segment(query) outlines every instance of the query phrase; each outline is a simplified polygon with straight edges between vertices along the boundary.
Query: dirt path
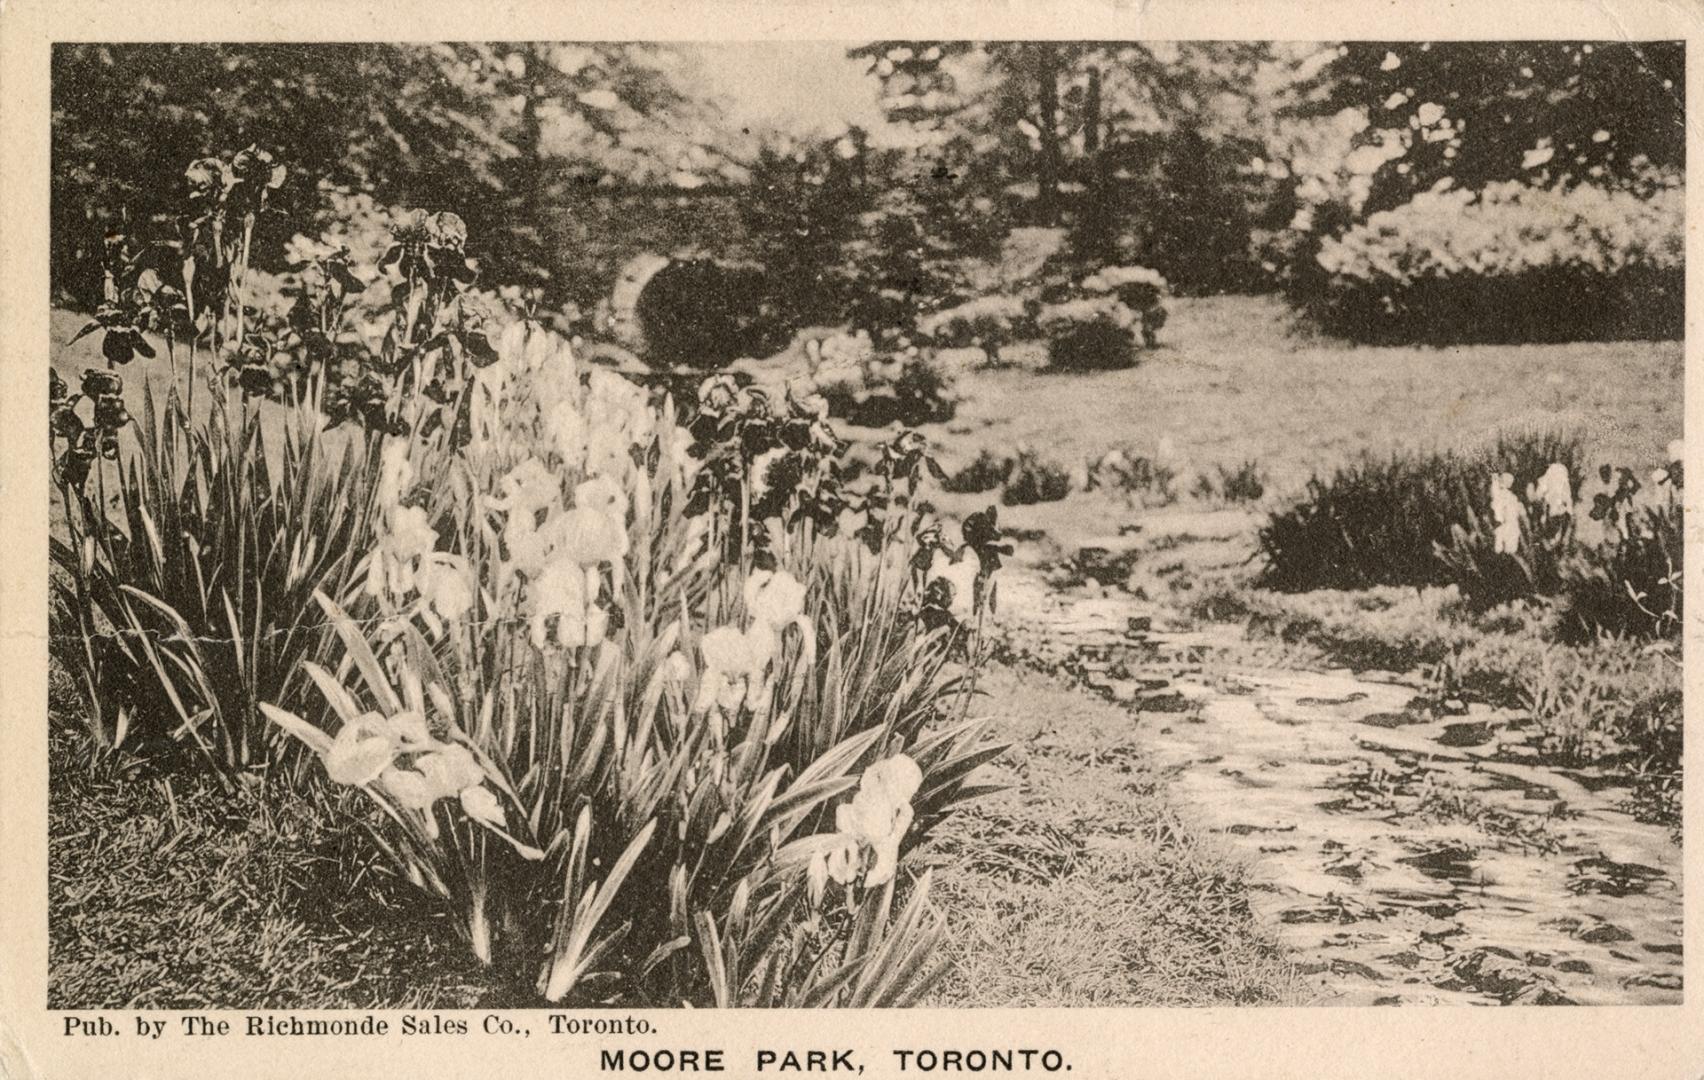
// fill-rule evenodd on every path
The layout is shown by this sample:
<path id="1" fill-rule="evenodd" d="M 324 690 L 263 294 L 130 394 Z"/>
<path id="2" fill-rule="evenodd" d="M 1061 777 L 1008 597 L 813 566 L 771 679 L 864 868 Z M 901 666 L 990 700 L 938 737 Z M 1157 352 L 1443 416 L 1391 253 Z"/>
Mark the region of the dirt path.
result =
<path id="1" fill-rule="evenodd" d="M 1149 629 L 1151 607 L 1116 589 L 1094 597 L 1056 590 L 1017 566 L 1001 581 L 1001 623 L 1013 655 L 1066 671 L 1128 710 L 1134 743 L 1165 774 L 1190 823 L 1216 832 L 1250 861 L 1256 917 L 1276 932 L 1310 981 L 1313 1001 L 1323 1004 L 1476 1003 L 1679 1004 L 1682 990 L 1681 852 L 1661 826 L 1640 824 L 1615 805 L 1623 795 L 1599 773 L 1545 768 L 1502 737 L 1522 724 L 1517 714 L 1477 708 L 1439 717 L 1418 706 L 1415 687 L 1347 673 L 1232 666 L 1214 660 L 1215 646 L 1234 643 L 1239 633 L 1171 635 Z"/>

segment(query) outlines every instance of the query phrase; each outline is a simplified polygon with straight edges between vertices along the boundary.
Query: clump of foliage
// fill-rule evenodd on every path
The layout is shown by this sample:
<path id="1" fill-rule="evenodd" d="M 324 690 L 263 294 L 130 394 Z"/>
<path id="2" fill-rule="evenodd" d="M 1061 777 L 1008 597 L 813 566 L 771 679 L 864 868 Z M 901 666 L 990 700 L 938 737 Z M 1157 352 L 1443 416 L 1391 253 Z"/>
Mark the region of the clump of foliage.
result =
<path id="1" fill-rule="evenodd" d="M 811 402 L 774 403 L 723 378 L 705 387 L 690 431 L 625 380 L 599 371 L 582 380 L 564 341 L 529 326 L 481 382 L 469 440 L 456 452 L 406 436 L 387 443 L 374 594 L 383 619 L 361 625 L 321 599 L 359 678 L 345 685 L 326 668 L 310 668 L 337 722 L 328 729 L 271 706 L 266 715 L 318 752 L 332 780 L 360 787 L 394 823 L 389 851 L 407 875 L 448 907 L 476 957 L 554 1002 L 579 993 L 655 1002 L 794 1004 L 905 1002 L 939 972 L 923 964 L 939 933 L 923 881 L 891 924 L 897 861 L 926 825 L 962 795 L 962 776 L 990 756 L 963 712 L 949 662 L 977 655 L 970 634 L 999 539 L 971 537 L 954 552 L 911 508 L 924 457 L 915 438 L 891 448 L 878 490 L 849 501 L 834 481 L 837 444 Z M 817 916 L 831 884 L 850 907 L 846 919 Z"/>
<path id="2" fill-rule="evenodd" d="M 939 346 L 956 348 L 976 346 L 992 352 L 1005 345 L 1038 337 L 1041 333 L 1034 319 L 1040 304 L 1020 296 L 996 293 L 975 298 L 953 307 L 933 312 L 918 320 L 917 332 Z"/>
<path id="3" fill-rule="evenodd" d="M 155 748 L 181 746 L 225 775 L 268 760 L 277 737 L 256 717 L 260 700 L 298 701 L 305 684 L 300 662 L 320 655 L 325 633 L 309 600 L 317 593 L 347 597 L 371 536 L 372 447 L 329 437 L 317 406 L 327 396 L 327 356 L 280 320 L 269 320 L 254 306 L 248 258 L 252 233 L 284 175 L 268 153 L 252 146 L 228 160 L 206 159 L 191 164 L 180 240 L 141 243 L 118 235 L 108 244 L 100 307 L 82 334 L 100 332 L 106 368 L 86 370 L 75 395 L 55 374 L 49 403 L 57 489 L 65 512 L 66 536 L 52 538 L 55 650 L 80 691 L 91 751 L 101 757 L 132 742 Z M 139 358 L 159 361 L 149 336 L 163 337 L 171 378 L 162 401 L 142 373 L 139 416 L 130 415 L 119 368 Z M 292 411 L 268 431 L 254 401 L 281 390 L 316 405 Z M 317 364 L 299 377 L 281 377 L 277 360 L 295 346 Z M 333 273 L 320 304 L 339 304 L 343 279 Z M 179 393 L 179 350 L 185 352 L 186 396 Z M 205 380 L 198 410 L 194 390 Z"/>
<path id="4" fill-rule="evenodd" d="M 1112 296 L 1095 296 L 1050 304 L 1043 307 L 1037 317 L 1038 325 L 1047 339 L 1050 367 L 1064 371 L 1089 371 L 1127 367 L 1135 364 L 1135 329 L 1137 317 L 1129 308 Z"/>
<path id="5" fill-rule="evenodd" d="M 859 427 L 882 428 L 897 425 L 906 428 L 949 421 L 955 414 L 958 402 L 949 372 L 932 351 L 899 340 L 891 343 L 892 351 L 879 350 L 868 333 L 860 331 L 849 334 L 837 334 L 809 344 L 810 378 L 816 392 L 826 401 L 829 415 Z"/>
<path id="6" fill-rule="evenodd" d="M 1156 347 L 1158 333 L 1167 320 L 1167 310 L 1163 302 L 1169 291 L 1165 278 L 1152 269 L 1139 266 L 1106 266 L 1085 277 L 1078 288 L 1089 294 L 1111 295 L 1133 314 L 1145 348 Z"/>
<path id="7" fill-rule="evenodd" d="M 770 268 L 729 264 L 706 258 L 672 260 L 651 277 L 638 297 L 635 314 L 642 331 L 647 362 L 659 366 L 683 366 L 706 370 L 723 367 L 735 359 L 770 355 L 785 342 L 788 325 L 775 310 Z"/>
<path id="8" fill-rule="evenodd" d="M 996 454 L 985 448 L 980 450 L 976 458 L 963 468 L 949 475 L 942 482 L 943 490 L 954 493 L 981 493 L 999 489 L 1013 473 L 1015 463 L 1010 456 Z"/>
<path id="9" fill-rule="evenodd" d="M 1587 502 L 1578 440 L 1543 435 L 1509 440 L 1475 454 L 1396 455 L 1386 460 L 1366 460 L 1339 470 L 1329 481 L 1311 480 L 1306 497 L 1272 514 L 1260 534 L 1266 566 L 1262 583 L 1287 592 L 1319 588 L 1354 589 L 1377 585 L 1456 586 L 1468 609 L 1481 612 L 1516 600 L 1543 600 L 1555 609 L 1557 635 L 1579 641 L 1600 633 L 1664 638 L 1678 633 L 1682 603 L 1682 474 L 1678 442 L 1669 448 L 1670 461 L 1651 475 L 1653 491 L 1640 498 L 1644 486 L 1630 469 L 1603 465 L 1597 473 L 1599 488 Z"/>
<path id="10" fill-rule="evenodd" d="M 1555 597 L 1558 634 L 1566 640 L 1584 641 L 1599 633 L 1642 638 L 1678 636 L 1683 602 L 1683 470 L 1678 443 L 1668 449 L 1673 460 L 1653 472 L 1650 493 L 1630 469 L 1601 466 L 1588 517 L 1596 537 L 1588 539 L 1575 519 L 1574 486 L 1563 488 L 1559 478 L 1551 492 L 1529 487 L 1524 501 L 1511 489 L 1493 503 L 1492 517 L 1453 527 L 1451 542 L 1439 549 L 1466 603 L 1475 611 L 1531 596 Z"/>

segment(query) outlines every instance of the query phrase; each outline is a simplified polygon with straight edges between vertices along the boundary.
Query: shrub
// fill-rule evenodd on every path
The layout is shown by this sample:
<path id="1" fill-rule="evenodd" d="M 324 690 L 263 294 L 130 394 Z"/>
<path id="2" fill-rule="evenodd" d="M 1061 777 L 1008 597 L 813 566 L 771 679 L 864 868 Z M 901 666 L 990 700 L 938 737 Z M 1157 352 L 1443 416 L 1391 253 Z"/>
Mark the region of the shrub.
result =
<path id="1" fill-rule="evenodd" d="M 1080 287 L 1085 292 L 1111 295 L 1137 316 L 1144 346 L 1152 349 L 1157 343 L 1157 334 L 1167 320 L 1167 310 L 1162 300 L 1168 293 L 1167 281 L 1157 272 L 1141 266 L 1108 266 L 1100 269 L 1083 280 Z"/>
<path id="2" fill-rule="evenodd" d="M 876 352 L 867 334 L 841 335 L 825 340 L 813 359 L 812 380 L 817 391 L 827 403 L 829 415 L 860 427 L 880 428 L 896 424 L 908 428 L 950 420 L 956 412 L 957 402 L 948 373 L 932 352 L 913 345 L 903 346 L 899 352 L 886 354 Z"/>
<path id="3" fill-rule="evenodd" d="M 1329 331 L 1358 341 L 1395 343 L 1528 342 L 1680 337 L 1682 314 L 1682 229 L 1684 193 L 1678 186 L 1661 189 L 1653 198 L 1588 186 L 1546 191 L 1507 181 L 1473 193 L 1465 191 L 1424 192 L 1402 207 L 1378 213 L 1321 244 L 1318 260 L 1324 276 L 1297 278 L 1314 290 L 1297 299 Z"/>
<path id="4" fill-rule="evenodd" d="M 1645 637 L 1678 635 L 1683 608 L 1683 511 L 1678 500 L 1661 507 L 1644 510 L 1636 531 L 1615 538 L 1600 546 L 1585 548 L 1564 566 L 1560 610 L 1564 631 L 1569 637 L 1580 638 L 1596 632 Z"/>
<path id="5" fill-rule="evenodd" d="M 1303 497 L 1270 515 L 1259 536 L 1266 564 L 1262 583 L 1285 592 L 1324 588 L 1351 589 L 1379 585 L 1445 585 L 1457 578 L 1438 551 L 1453 544 L 1455 527 L 1491 520 L 1490 481 L 1505 472 L 1519 491 L 1537 482 L 1553 462 L 1562 464 L 1576 487 L 1582 474 L 1582 454 L 1578 438 L 1546 434 L 1501 438 L 1494 446 L 1472 453 L 1399 453 L 1385 459 L 1366 458 L 1338 469 L 1329 479 L 1311 478 Z"/>
<path id="6" fill-rule="evenodd" d="M 645 359 L 653 365 L 712 369 L 722 367 L 737 358 L 768 356 L 784 345 L 790 330 L 771 310 L 767 275 L 761 268 L 727 265 L 707 259 L 673 260 L 652 275 L 638 296 L 634 312 L 643 336 Z"/>
<path id="7" fill-rule="evenodd" d="M 1006 505 L 1025 505 L 1062 500 L 1071 490 L 1070 473 L 1064 466 L 1045 460 L 1031 448 L 1020 447 L 1012 463 L 1010 473 L 1002 492 L 1001 501 Z"/>
<path id="8" fill-rule="evenodd" d="M 1135 362 L 1135 338 L 1132 328 L 1137 320 L 1136 314 L 1113 296 L 1099 296 L 1059 302 L 1043 307 L 1038 316 L 1038 325 L 1048 340 L 1048 355 L 1051 366 L 1059 370 L 1080 371 L 1127 367 Z"/>
<path id="9" fill-rule="evenodd" d="M 750 166 L 749 188 L 757 197 L 742 194 L 737 200 L 738 214 L 752 243 L 754 259 L 763 267 L 779 325 L 788 332 L 807 326 L 838 322 L 843 316 L 850 290 L 857 286 L 842 273 L 842 251 L 861 233 L 860 217 L 871 208 L 871 188 L 859 180 L 857 162 L 834 151 L 835 139 L 804 143 L 789 154 L 784 147 L 764 146 Z"/>
<path id="10" fill-rule="evenodd" d="M 995 454 L 984 448 L 972 462 L 959 471 L 949 475 L 942 483 L 944 490 L 953 493 L 979 493 L 999 489 L 1012 474 L 1015 463 L 1011 457 Z"/>
<path id="11" fill-rule="evenodd" d="M 1039 335 L 1030 303 L 1021 296 L 990 294 L 973 299 L 954 307 L 926 314 L 917 321 L 917 332 L 942 347 L 979 346 L 990 351 L 1020 340 L 1028 340 Z"/>

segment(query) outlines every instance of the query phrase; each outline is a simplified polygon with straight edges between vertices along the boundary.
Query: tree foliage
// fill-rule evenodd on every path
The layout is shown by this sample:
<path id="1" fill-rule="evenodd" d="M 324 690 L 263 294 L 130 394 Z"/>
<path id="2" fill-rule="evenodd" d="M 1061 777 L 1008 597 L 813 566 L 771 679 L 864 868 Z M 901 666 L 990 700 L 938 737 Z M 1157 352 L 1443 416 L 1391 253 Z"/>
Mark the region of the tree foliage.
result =
<path id="1" fill-rule="evenodd" d="M 665 47 L 614 43 L 569 46 L 539 43 L 335 44 L 63 44 L 53 52 L 53 277 L 62 288 L 83 283 L 108 231 L 140 228 L 166 214 L 182 192 L 182 171 L 189 161 L 259 143 L 288 167 L 289 179 L 277 203 L 295 221 L 317 207 L 319 183 L 369 191 L 383 202 L 453 211 L 465 218 L 474 234 L 491 238 L 480 260 L 508 280 L 539 280 L 550 270 L 538 211 L 552 195 L 548 182 L 554 168 L 575 170 L 595 184 L 608 171 L 649 176 L 665 174 L 690 150 L 696 116 L 674 82 Z M 263 255 L 269 236 L 257 234 Z"/>

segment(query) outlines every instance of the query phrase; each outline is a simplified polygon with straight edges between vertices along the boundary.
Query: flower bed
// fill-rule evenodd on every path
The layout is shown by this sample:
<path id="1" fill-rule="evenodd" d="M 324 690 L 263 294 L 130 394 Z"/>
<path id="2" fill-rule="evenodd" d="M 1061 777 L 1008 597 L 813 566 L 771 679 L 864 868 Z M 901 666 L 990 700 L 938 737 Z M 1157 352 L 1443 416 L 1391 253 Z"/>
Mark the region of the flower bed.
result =
<path id="1" fill-rule="evenodd" d="M 290 782 L 266 796 L 320 799 L 354 788 L 370 809 L 358 823 L 403 876 L 449 916 L 476 959 L 524 995 L 662 1004 L 904 1005 L 940 975 L 940 919 L 905 857 L 963 797 L 972 772 L 1001 752 L 965 712 L 982 652 L 979 626 L 1003 547 L 991 512 L 970 518 L 957 545 L 915 505 L 931 461 L 920 437 L 906 432 L 887 445 L 866 487 L 853 489 L 822 399 L 771 396 L 718 376 L 704 383 L 694 415 L 609 371 L 583 368 L 566 339 L 472 285 L 466 230 L 453 214 L 402 214 L 375 267 L 311 243 L 283 314 L 256 307 L 241 235 L 265 193 L 266 171 L 199 162 L 201 213 L 180 259 L 143 272 L 134 252 L 114 246 L 100 318 L 108 366 L 53 392 L 56 471 L 72 535 L 54 548 L 60 571 L 53 631 L 82 687 L 97 758 L 147 745 L 190 746 L 221 777 L 269 764 Z M 161 324 L 212 410 L 198 411 L 173 387 L 138 420 L 118 406 L 116 366 L 151 353 Z M 257 425 L 262 410 L 284 413 L 291 440 L 274 468 Z M 357 446 L 338 459 L 323 450 L 341 423 Z"/>

